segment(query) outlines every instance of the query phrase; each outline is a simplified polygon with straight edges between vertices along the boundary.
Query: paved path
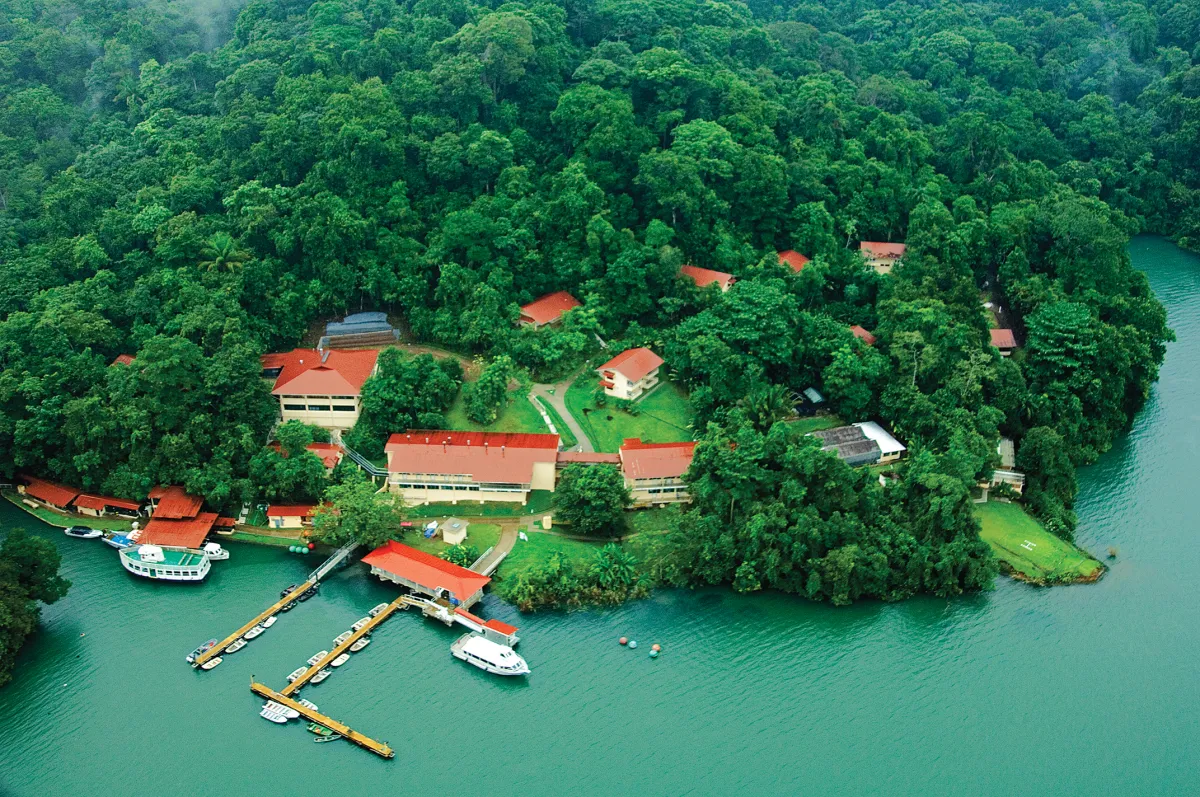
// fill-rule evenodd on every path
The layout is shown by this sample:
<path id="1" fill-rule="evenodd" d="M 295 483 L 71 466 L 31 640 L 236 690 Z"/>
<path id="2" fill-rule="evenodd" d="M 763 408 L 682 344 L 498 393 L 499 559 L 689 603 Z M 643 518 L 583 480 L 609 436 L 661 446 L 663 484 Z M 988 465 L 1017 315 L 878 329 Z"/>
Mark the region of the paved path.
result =
<path id="1" fill-rule="evenodd" d="M 567 408 L 564 398 L 565 394 L 573 379 L 569 379 L 555 384 L 534 384 L 530 393 L 531 400 L 535 397 L 541 397 L 555 408 L 579 443 L 571 450 L 586 452 L 594 452 L 594 448 L 590 439 L 578 422 Z"/>
<path id="2" fill-rule="evenodd" d="M 499 540 L 487 556 L 478 562 L 472 569 L 480 573 L 489 574 L 498 566 L 500 562 L 513 549 L 518 537 L 518 527 L 514 524 L 504 524 L 502 528 Z"/>

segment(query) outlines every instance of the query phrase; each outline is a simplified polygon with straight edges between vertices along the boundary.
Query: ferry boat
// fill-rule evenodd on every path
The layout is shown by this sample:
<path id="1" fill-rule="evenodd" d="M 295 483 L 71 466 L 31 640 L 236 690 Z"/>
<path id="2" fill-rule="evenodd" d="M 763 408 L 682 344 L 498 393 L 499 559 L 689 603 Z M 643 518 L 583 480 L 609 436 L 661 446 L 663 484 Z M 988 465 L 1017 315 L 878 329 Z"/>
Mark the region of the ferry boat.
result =
<path id="1" fill-rule="evenodd" d="M 310 684 L 318 684 L 320 683 L 332 674 L 332 670 L 328 669 L 322 669 L 310 679 Z"/>
<path id="2" fill-rule="evenodd" d="M 201 550 L 144 544 L 134 547 L 122 549 L 119 554 L 122 565 L 126 570 L 140 577 L 171 581 L 202 581 L 210 571 L 210 563 L 208 557 Z"/>
<path id="3" fill-rule="evenodd" d="M 524 659 L 509 647 L 491 641 L 476 633 L 466 633 L 451 645 L 452 655 L 490 673 L 501 675 L 526 675 L 531 671 Z"/>
<path id="4" fill-rule="evenodd" d="M 217 561 L 228 560 L 230 556 L 229 551 L 223 548 L 219 543 L 213 542 L 206 542 L 203 547 L 203 551 L 210 561 Z"/>
<path id="5" fill-rule="evenodd" d="M 352 644 L 349 649 L 351 652 L 356 653 L 365 648 L 371 641 L 369 636 L 364 636 Z"/>
<path id="6" fill-rule="evenodd" d="M 68 536 L 80 539 L 95 539 L 103 536 L 103 532 L 99 530 L 83 526 L 72 526 L 64 530 L 64 534 Z"/>
<path id="7" fill-rule="evenodd" d="M 209 640 L 190 653 L 186 658 L 187 663 L 191 664 L 202 654 L 214 647 L 218 644 L 218 640 L 214 638 Z"/>

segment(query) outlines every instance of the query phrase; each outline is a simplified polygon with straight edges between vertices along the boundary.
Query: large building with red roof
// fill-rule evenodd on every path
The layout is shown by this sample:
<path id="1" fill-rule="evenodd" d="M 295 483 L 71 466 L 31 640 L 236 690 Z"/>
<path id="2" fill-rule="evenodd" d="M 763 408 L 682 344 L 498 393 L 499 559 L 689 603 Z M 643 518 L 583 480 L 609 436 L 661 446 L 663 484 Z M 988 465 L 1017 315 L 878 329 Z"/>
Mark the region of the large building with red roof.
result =
<path id="1" fill-rule="evenodd" d="M 559 437 L 551 434 L 492 433 L 434 430 L 410 430 L 405 433 L 393 434 L 386 445 L 390 489 L 402 495 L 407 503 L 472 501 L 525 503 L 531 490 L 554 490 Z"/>
<path id="2" fill-rule="evenodd" d="M 74 509 L 81 514 L 97 517 L 109 515 L 121 515 L 129 517 L 135 517 L 140 513 L 141 507 L 140 502 L 108 496 L 89 494 L 84 493 L 79 495 L 74 502 Z"/>
<path id="3" fill-rule="evenodd" d="M 463 609 L 468 609 L 482 597 L 483 588 L 490 582 L 490 578 L 395 541 L 390 541 L 362 557 L 362 561 L 370 566 L 371 572 L 382 580 L 390 581 L 434 598 L 444 597 Z M 515 632 L 515 628 L 502 624 L 504 628 Z"/>
<path id="4" fill-rule="evenodd" d="M 702 289 L 714 284 L 718 286 L 722 292 L 728 291 L 731 286 L 736 282 L 736 278 L 731 274 L 726 273 L 691 265 L 685 265 L 680 268 L 680 275 L 692 280 L 698 287 Z"/>
<path id="5" fill-rule="evenodd" d="M 686 501 L 692 500 L 683 478 L 691 464 L 696 446 L 696 442 L 654 443 L 644 443 L 638 438 L 625 439 L 619 450 L 621 469 L 635 505 L 642 505 Z"/>
<path id="6" fill-rule="evenodd" d="M 864 241 L 860 243 L 860 252 L 868 266 L 874 269 L 877 273 L 886 274 L 890 273 L 892 269 L 904 256 L 906 249 L 906 245 L 902 243 Z"/>
<path id="7" fill-rule="evenodd" d="M 23 483 L 18 485 L 18 492 L 29 498 L 34 499 L 48 506 L 62 511 L 66 511 L 79 494 L 79 490 L 53 482 L 34 477 L 21 474 L 19 478 Z"/>
<path id="8" fill-rule="evenodd" d="M 289 352 L 265 354 L 261 359 L 264 378 L 274 378 L 272 394 L 278 398 L 282 421 L 297 420 L 339 433 L 349 429 L 357 422 L 361 409 L 361 390 L 367 380 L 377 370 L 378 350 L 296 349 Z"/>
<path id="9" fill-rule="evenodd" d="M 150 491 L 151 517 L 144 529 L 134 533 L 139 544 L 149 544 L 175 547 L 200 548 L 218 520 L 218 514 L 210 512 L 202 512 L 203 499 L 189 494 L 180 486 L 160 486 Z"/>
<path id="10" fill-rule="evenodd" d="M 616 356 L 597 369 L 600 374 L 600 383 L 606 395 L 625 400 L 636 400 L 659 383 L 659 369 L 664 363 L 663 359 L 648 348 L 640 347 L 627 350 Z"/>
<path id="11" fill-rule="evenodd" d="M 541 297 L 533 302 L 520 307 L 519 324 L 537 329 L 546 325 L 559 323 L 566 312 L 582 305 L 579 301 L 566 291 L 559 291 Z"/>

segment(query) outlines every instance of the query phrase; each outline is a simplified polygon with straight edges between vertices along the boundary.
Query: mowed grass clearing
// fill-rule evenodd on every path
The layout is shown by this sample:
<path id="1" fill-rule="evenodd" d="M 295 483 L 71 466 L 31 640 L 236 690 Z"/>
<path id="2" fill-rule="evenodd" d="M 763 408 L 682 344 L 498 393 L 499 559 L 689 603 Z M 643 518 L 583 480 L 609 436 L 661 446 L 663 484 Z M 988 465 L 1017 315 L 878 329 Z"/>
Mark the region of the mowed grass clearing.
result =
<path id="1" fill-rule="evenodd" d="M 469 522 L 467 529 L 467 538 L 464 545 L 475 547 L 481 554 L 490 547 L 494 547 L 500 538 L 501 530 L 499 525 L 494 524 Z M 419 528 L 411 532 L 406 532 L 401 540 L 403 544 L 433 555 L 439 555 L 451 547 L 444 542 L 440 536 L 425 538 L 421 529 Z"/>
<path id="2" fill-rule="evenodd" d="M 597 382 L 590 372 L 586 372 L 567 389 L 565 400 L 567 407 L 591 439 L 597 452 L 616 453 L 625 438 L 641 438 L 644 443 L 685 442 L 693 439 L 692 414 L 686 395 L 673 383 L 663 382 L 635 404 L 640 413 L 636 416 L 616 408 L 616 400 L 610 400 L 606 406 L 597 408 L 592 399 Z"/>
<path id="3" fill-rule="evenodd" d="M 1009 565 L 1018 575 L 1037 583 L 1066 583 L 1095 580 L 1102 568 L 1101 563 L 1070 543 L 1050 533 L 1016 504 L 991 501 L 974 507 L 982 526 L 981 537 L 988 542 L 997 558 Z"/>
<path id="4" fill-rule="evenodd" d="M 477 424 L 467 418 L 464 399 L 461 391 L 445 415 L 449 430 L 523 433 L 549 433 L 549 430 L 537 409 L 527 398 L 526 391 L 524 387 L 509 392 L 507 403 L 495 423 L 485 425 Z"/>

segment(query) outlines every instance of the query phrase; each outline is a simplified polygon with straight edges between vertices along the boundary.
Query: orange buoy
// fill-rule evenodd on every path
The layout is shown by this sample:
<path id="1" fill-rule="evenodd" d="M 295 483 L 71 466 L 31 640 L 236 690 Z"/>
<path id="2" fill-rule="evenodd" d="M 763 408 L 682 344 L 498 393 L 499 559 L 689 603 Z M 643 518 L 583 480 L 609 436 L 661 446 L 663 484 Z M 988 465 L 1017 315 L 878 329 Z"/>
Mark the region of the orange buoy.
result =
<path id="1" fill-rule="evenodd" d="M 619 644 L 623 646 L 628 644 L 628 638 L 623 636 L 619 638 Z"/>
<path id="2" fill-rule="evenodd" d="M 652 645 L 652 650 L 656 652 L 662 651 L 661 650 L 661 646 L 656 643 Z"/>

